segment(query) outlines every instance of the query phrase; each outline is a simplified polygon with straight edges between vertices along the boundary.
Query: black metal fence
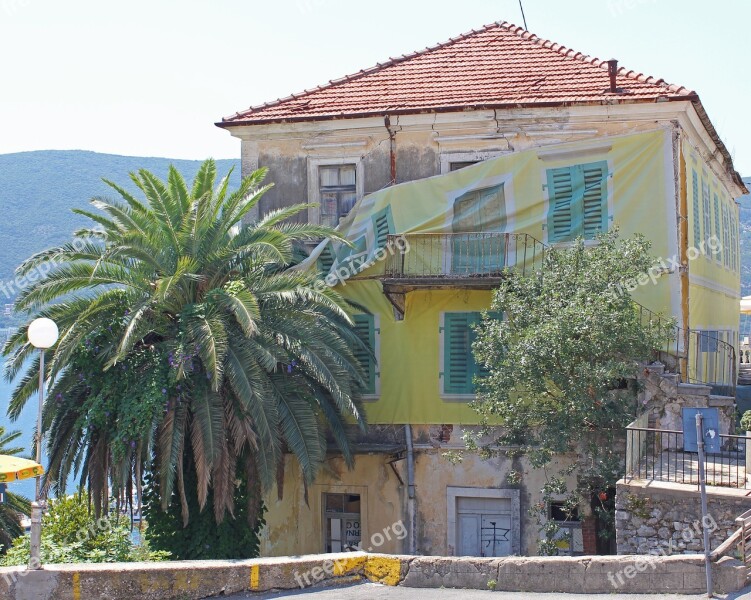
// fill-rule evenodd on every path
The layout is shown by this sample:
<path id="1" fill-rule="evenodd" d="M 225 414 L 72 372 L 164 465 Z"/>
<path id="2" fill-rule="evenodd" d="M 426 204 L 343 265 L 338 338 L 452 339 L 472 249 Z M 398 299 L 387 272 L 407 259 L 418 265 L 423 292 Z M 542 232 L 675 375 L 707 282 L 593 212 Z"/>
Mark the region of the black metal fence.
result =
<path id="1" fill-rule="evenodd" d="M 692 449 L 696 442 L 695 435 L 684 435 L 684 431 L 670 430 L 662 430 L 631 426 L 627 430 L 626 463 L 626 480 L 643 480 L 698 485 L 699 481 L 698 453 Z M 746 470 L 746 451 L 749 440 L 746 436 L 717 434 L 707 442 L 705 460 L 705 474 L 707 485 L 744 489 L 751 489 Z"/>

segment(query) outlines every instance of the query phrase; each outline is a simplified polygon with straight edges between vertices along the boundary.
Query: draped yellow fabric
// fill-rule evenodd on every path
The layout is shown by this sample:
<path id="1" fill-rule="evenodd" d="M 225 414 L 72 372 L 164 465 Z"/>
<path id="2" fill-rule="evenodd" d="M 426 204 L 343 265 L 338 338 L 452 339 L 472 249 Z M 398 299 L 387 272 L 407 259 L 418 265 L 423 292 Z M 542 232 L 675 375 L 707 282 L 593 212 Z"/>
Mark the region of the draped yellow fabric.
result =
<path id="1" fill-rule="evenodd" d="M 636 134 L 546 146 L 505 155 L 448 174 L 394 186 L 362 198 L 338 228 L 354 247 L 327 241 L 319 245 L 302 267 L 328 270 L 327 281 L 348 297 L 363 305 L 376 316 L 379 384 L 376 398 L 368 402 L 367 410 L 370 423 L 475 423 L 478 418 L 468 405 L 470 398 L 455 398 L 442 393 L 442 319 L 446 312 L 479 311 L 489 308 L 492 291 L 451 288 L 407 292 L 404 319 L 398 321 L 389 300 L 383 295 L 381 280 L 391 260 L 383 249 L 388 234 L 485 232 L 526 233 L 545 245 L 564 243 L 580 234 L 591 238 L 593 231 L 618 227 L 624 237 L 639 232 L 652 242 L 652 252 L 665 265 L 658 274 L 639 282 L 613 282 L 625 286 L 633 283 L 632 296 L 647 308 L 665 315 L 683 315 L 679 269 L 678 196 L 672 129 L 658 129 Z M 692 259 L 689 272 L 698 274 L 691 282 L 690 305 L 692 325 L 738 330 L 738 300 L 724 301 L 739 289 L 738 275 L 713 255 Z M 426 269 L 443 269 L 460 261 L 452 247 L 444 245 L 440 255 L 420 255 L 420 248 L 409 251 L 410 260 Z M 719 182 L 708 177 L 711 193 L 725 198 L 726 214 L 731 215 L 733 201 Z M 690 188 L 691 153 L 685 148 Z M 689 230 L 697 215 L 689 213 Z M 702 166 L 697 157 L 695 166 L 701 174 Z M 714 218 L 713 194 L 710 219 Z"/>

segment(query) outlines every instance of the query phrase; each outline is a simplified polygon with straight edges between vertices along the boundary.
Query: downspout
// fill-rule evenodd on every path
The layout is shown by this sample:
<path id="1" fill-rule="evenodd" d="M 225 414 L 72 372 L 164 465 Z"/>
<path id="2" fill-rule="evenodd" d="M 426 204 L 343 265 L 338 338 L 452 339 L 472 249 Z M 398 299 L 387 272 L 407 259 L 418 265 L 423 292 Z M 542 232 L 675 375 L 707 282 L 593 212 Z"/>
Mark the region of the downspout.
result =
<path id="1" fill-rule="evenodd" d="M 681 321 L 679 326 L 683 329 L 684 334 L 683 345 L 687 354 L 690 342 L 689 299 L 689 263 L 688 256 L 689 238 L 688 215 L 688 169 L 683 151 L 683 135 L 677 124 L 674 124 L 675 137 L 674 148 L 677 164 L 678 189 L 677 194 L 677 216 L 679 227 L 679 242 L 678 246 L 680 263 L 679 276 L 681 295 Z M 687 373 L 688 368 L 687 359 L 678 359 L 681 373 Z"/>
<path id="2" fill-rule="evenodd" d="M 416 555 L 416 508 L 415 485 L 414 453 L 411 424 L 405 424 L 405 433 L 407 452 L 408 505 L 409 555 Z"/>
<path id="3" fill-rule="evenodd" d="M 396 132 L 391 127 L 390 117 L 387 114 L 384 118 L 384 124 L 389 134 L 390 146 L 390 175 L 391 181 L 390 185 L 396 185 L 397 172 L 396 153 L 396 140 L 395 142 Z"/>

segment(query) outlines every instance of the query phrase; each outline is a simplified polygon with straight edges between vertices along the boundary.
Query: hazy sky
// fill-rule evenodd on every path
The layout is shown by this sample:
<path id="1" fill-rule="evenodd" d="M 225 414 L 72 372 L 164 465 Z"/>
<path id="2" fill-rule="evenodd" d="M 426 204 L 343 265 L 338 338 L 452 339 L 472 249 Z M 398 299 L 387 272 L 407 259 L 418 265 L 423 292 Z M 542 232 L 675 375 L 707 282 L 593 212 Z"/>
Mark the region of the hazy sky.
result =
<path id="1" fill-rule="evenodd" d="M 278 0 L 267 2 L 232 0 L 0 0 L 0 153 L 39 149 L 83 149 L 131 155 L 165 156 L 174 158 L 239 157 L 239 142 L 212 123 L 240 109 L 313 86 L 372 65 L 393 56 L 428 46 L 498 19 L 523 24 L 517 0 L 379 0 Z M 621 65 L 697 90 L 742 174 L 751 174 L 751 121 L 748 114 L 750 94 L 751 1 L 734 0 L 523 0 L 529 30 L 537 34 L 599 58 L 618 58 Z"/>

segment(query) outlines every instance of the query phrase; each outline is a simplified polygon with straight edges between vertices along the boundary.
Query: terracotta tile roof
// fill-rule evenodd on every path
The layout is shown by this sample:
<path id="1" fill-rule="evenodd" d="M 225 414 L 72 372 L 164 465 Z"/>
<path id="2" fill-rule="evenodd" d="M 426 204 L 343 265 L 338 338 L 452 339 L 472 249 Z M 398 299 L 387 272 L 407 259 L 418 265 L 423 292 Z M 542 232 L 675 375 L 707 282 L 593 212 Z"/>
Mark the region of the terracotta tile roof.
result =
<path id="1" fill-rule="evenodd" d="M 619 68 L 617 75 L 618 93 L 610 92 L 608 63 L 538 37 L 522 28 L 500 21 L 472 31 L 425 50 L 391 59 L 387 62 L 289 97 L 259 105 L 226 118 L 216 125 L 224 127 L 245 124 L 349 118 L 360 116 L 528 106 L 546 106 L 622 102 L 652 102 L 664 100 L 697 100 L 695 92 L 637 72 Z"/>

